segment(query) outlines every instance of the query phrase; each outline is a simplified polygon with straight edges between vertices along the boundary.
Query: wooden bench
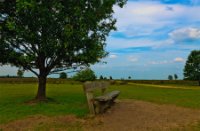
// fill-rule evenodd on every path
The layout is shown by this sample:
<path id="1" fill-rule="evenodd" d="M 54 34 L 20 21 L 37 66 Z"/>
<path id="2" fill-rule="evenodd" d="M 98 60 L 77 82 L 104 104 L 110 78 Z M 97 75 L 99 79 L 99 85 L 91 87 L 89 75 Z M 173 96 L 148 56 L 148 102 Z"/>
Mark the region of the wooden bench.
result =
<path id="1" fill-rule="evenodd" d="M 85 94 L 86 94 L 88 105 L 89 109 L 91 114 L 95 115 L 96 114 L 102 113 L 106 111 L 106 109 L 110 108 L 114 103 L 114 101 L 118 96 L 120 93 L 120 91 L 114 91 L 107 93 L 105 93 L 106 89 L 109 85 L 109 82 L 101 81 L 97 81 L 99 82 L 85 82 L 83 86 Z M 102 95 L 100 96 L 95 97 L 94 94 L 94 92 L 96 89 L 100 89 Z"/>

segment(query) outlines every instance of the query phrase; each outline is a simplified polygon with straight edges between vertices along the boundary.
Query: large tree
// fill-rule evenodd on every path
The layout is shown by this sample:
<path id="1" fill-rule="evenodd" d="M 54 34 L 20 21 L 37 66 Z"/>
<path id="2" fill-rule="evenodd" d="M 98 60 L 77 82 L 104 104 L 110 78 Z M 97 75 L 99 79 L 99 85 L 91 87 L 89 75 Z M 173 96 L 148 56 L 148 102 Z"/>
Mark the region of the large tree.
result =
<path id="1" fill-rule="evenodd" d="M 38 78 L 38 91 L 36 97 L 37 100 L 46 100 L 46 77 L 50 74 L 68 69 L 76 69 L 77 67 L 90 65 L 100 61 L 100 59 L 106 56 L 105 45 L 106 38 L 111 30 L 116 30 L 115 26 L 116 20 L 113 16 L 113 6 L 116 5 L 122 7 L 126 2 L 126 0 L 0 0 L 0 49 L 1 53 L 0 60 L 0 64 L 11 64 L 19 67 L 23 67 L 24 70 L 28 70 L 35 74 Z"/>
<path id="2" fill-rule="evenodd" d="M 187 61 L 186 62 L 184 70 L 184 78 L 190 80 L 195 80 L 199 81 L 199 87 L 200 85 L 200 50 L 195 50 L 193 51 L 192 51 L 188 57 Z"/>

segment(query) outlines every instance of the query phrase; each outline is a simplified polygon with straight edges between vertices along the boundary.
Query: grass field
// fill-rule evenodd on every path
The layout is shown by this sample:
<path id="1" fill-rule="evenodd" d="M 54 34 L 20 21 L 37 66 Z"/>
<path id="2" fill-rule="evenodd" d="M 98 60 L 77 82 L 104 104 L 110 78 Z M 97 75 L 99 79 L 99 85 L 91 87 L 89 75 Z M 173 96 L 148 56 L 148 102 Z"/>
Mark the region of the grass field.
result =
<path id="1" fill-rule="evenodd" d="M 82 116 L 86 114 L 88 112 L 86 103 L 85 99 L 81 85 L 76 85 L 58 84 L 60 85 L 52 84 L 48 84 L 47 87 L 47 95 L 55 101 L 47 103 L 30 104 L 24 103 L 27 101 L 33 99 L 36 93 L 37 88 L 37 84 L 0 84 L 0 123 L 4 123 L 13 120 L 22 118 L 30 115 L 41 114 L 47 115 L 50 116 L 57 115 L 70 114 L 74 114 L 78 116 Z"/>
<path id="2" fill-rule="evenodd" d="M 37 87 L 37 83 L 27 84 L 16 84 L 0 83 L 0 123 L 6 123 L 13 120 L 25 118 L 25 117 L 35 115 L 43 115 L 52 116 L 70 114 L 74 114 L 80 117 L 85 116 L 88 112 L 86 101 L 81 84 L 48 84 L 47 87 L 47 96 L 55 101 L 53 101 L 48 103 L 44 103 L 32 104 L 31 103 L 27 104 L 26 101 L 33 99 L 36 93 Z M 137 84 L 131 83 L 126 85 L 112 85 L 108 90 L 114 90 L 116 89 L 121 91 L 119 99 L 134 99 L 148 101 L 161 104 L 171 104 L 183 107 L 193 108 L 196 109 L 200 109 L 200 88 L 197 86 L 184 86 L 183 88 L 179 86 L 169 86 L 169 85 L 164 88 L 159 85 Z"/>

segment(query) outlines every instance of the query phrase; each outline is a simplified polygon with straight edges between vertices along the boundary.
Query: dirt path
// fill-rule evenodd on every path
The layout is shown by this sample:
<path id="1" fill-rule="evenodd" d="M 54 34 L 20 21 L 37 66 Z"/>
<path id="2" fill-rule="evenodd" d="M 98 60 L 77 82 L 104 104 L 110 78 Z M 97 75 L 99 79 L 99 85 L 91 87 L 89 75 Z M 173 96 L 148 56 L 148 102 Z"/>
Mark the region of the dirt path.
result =
<path id="1" fill-rule="evenodd" d="M 66 130 L 74 131 L 74 130 L 97 131 L 162 131 L 166 131 L 174 129 L 181 130 L 185 129 L 186 130 L 190 130 L 190 126 L 195 124 L 200 121 L 200 110 L 196 110 L 185 108 L 178 107 L 170 105 L 160 105 L 148 102 L 139 101 L 131 100 L 123 100 L 117 102 L 114 106 L 103 115 L 100 115 L 95 118 L 90 118 L 80 119 L 73 116 L 59 116 L 55 117 L 39 116 L 35 116 L 27 118 L 22 120 L 18 120 L 4 125 L 0 125 L 0 130 L 7 131 L 22 131 L 22 130 L 26 131 L 39 130 L 43 131 L 52 130 L 52 131 L 57 130 L 61 131 Z"/>
<path id="2" fill-rule="evenodd" d="M 85 129 L 86 130 L 90 129 L 92 131 L 106 131 L 104 130 L 113 131 L 147 131 L 151 130 L 156 131 L 162 130 L 161 131 L 167 130 L 178 129 L 183 130 L 183 128 L 187 128 L 192 125 L 197 123 L 197 121 L 200 121 L 200 112 L 199 110 L 195 110 L 168 105 L 159 105 L 148 102 L 138 101 L 128 100 L 124 100 L 119 102 L 118 102 L 112 109 L 105 114 L 96 118 L 96 122 L 89 124 L 90 126 Z"/>
<path id="3" fill-rule="evenodd" d="M 192 90 L 190 89 L 195 90 L 200 90 L 200 88 L 194 87 L 190 86 L 192 87 L 189 87 L 185 86 L 187 87 L 181 86 L 181 87 L 166 85 L 162 85 L 150 84 L 146 84 L 134 83 L 130 83 L 128 84 L 133 85 L 146 86 L 151 87 L 164 88 L 178 89 L 184 89 L 188 90 L 186 89 Z"/>

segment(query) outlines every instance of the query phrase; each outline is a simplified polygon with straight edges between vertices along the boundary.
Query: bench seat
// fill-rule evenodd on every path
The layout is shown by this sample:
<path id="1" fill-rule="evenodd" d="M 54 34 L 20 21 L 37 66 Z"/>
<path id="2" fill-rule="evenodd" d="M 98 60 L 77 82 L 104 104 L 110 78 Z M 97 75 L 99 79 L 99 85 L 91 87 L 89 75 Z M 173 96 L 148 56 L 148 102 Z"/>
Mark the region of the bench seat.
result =
<path id="1" fill-rule="evenodd" d="M 94 100 L 100 101 L 104 102 L 102 101 L 107 101 L 114 100 L 120 93 L 120 91 L 113 91 L 111 92 L 106 94 L 102 96 L 95 97 Z"/>
<path id="2" fill-rule="evenodd" d="M 97 113 L 97 114 L 105 112 L 107 108 L 110 108 L 112 104 L 113 106 L 114 102 L 114 101 L 118 96 L 120 92 L 121 91 L 113 91 L 111 92 L 106 94 L 102 96 L 95 97 L 94 100 L 95 113 Z"/>

